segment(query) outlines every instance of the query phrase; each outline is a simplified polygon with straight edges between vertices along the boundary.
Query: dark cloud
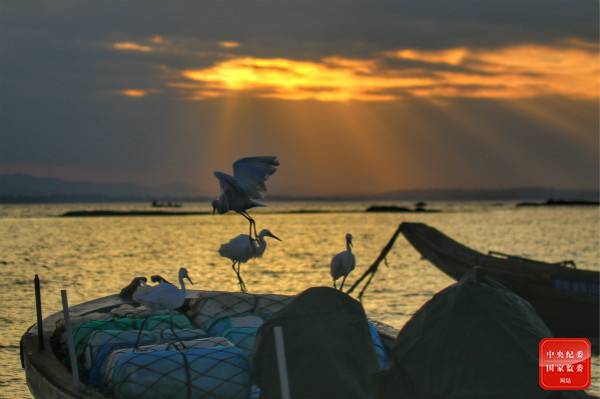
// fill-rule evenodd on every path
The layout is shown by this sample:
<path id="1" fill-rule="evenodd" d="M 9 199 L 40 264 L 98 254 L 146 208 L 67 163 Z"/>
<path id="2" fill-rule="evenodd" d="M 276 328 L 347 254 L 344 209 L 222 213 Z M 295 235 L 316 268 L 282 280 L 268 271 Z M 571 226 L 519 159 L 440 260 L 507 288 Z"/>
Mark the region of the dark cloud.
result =
<path id="1" fill-rule="evenodd" d="M 304 178 L 302 160 L 312 160 L 307 174 L 316 175 L 331 162 L 353 164 L 352 154 L 362 147 L 344 136 L 352 122 L 340 123 L 344 112 L 362 116 L 364 135 L 373 134 L 372 141 L 364 140 L 374 148 L 400 149 L 387 152 L 368 169 L 353 169 L 357 191 L 382 191 L 403 186 L 548 185 L 598 187 L 597 101 L 582 101 L 564 98 L 523 100 L 521 109 L 509 101 L 446 99 L 446 108 L 409 96 L 396 103 L 348 105 L 254 99 L 249 95 L 266 92 L 259 87 L 234 101 L 229 97 L 199 101 L 184 101 L 179 90 L 166 83 L 180 83 L 179 70 L 208 68 L 235 55 L 313 60 L 334 56 L 364 58 L 379 57 L 383 69 L 419 68 L 420 73 L 469 72 L 478 65 L 437 65 L 411 60 L 381 59 L 380 53 L 403 48 L 436 50 L 463 46 L 485 49 L 522 44 L 564 45 L 568 40 L 594 44 L 598 38 L 598 2 L 551 0 L 484 2 L 471 0 L 443 1 L 246 1 L 135 1 L 113 0 L 89 2 L 57 0 L 49 2 L 23 0 L 0 3 L 0 173 L 6 165 L 36 165 L 89 170 L 91 179 L 108 170 L 121 180 L 129 178 L 146 182 L 184 180 L 206 186 L 212 183 L 210 171 L 237 156 L 254 152 L 279 154 L 290 165 L 274 187 L 282 192 L 325 192 L 336 184 L 340 169 L 323 176 L 319 184 Z M 117 42 L 131 42 L 154 48 L 149 52 L 117 51 L 111 46 Z M 379 169 L 412 170 L 413 176 L 387 172 L 387 180 L 374 181 L 370 173 Z M 116 94 L 123 89 L 146 90 L 149 94 L 141 98 L 127 98 Z M 240 41 L 240 47 L 225 49 L 217 44 L 221 41 Z M 216 150 L 228 133 L 233 144 Z M 151 42 L 159 34 L 165 43 Z M 305 89 L 318 92 L 325 89 L 313 86 Z M 465 85 L 466 90 L 478 89 L 476 85 Z"/>
<path id="2" fill-rule="evenodd" d="M 204 41 L 241 40 L 247 45 L 267 54 L 271 51 L 288 56 L 324 51 L 318 55 L 329 54 L 336 49 L 344 54 L 354 51 L 361 52 L 400 47 L 423 48 L 439 48 L 464 45 L 485 47 L 526 42 L 546 43 L 568 38 L 595 41 L 598 36 L 598 2 L 593 0 L 572 1 L 560 0 L 541 0 L 486 2 L 472 0 L 384 1 L 275 1 L 134 1 L 110 0 L 92 3 L 58 0 L 44 5 L 31 1 L 5 2 L 0 17 L 1 25 L 8 31 L 32 31 L 43 32 L 51 38 L 94 40 L 118 40 L 121 35 L 134 40 L 157 34 L 179 38 L 192 38 Z"/>

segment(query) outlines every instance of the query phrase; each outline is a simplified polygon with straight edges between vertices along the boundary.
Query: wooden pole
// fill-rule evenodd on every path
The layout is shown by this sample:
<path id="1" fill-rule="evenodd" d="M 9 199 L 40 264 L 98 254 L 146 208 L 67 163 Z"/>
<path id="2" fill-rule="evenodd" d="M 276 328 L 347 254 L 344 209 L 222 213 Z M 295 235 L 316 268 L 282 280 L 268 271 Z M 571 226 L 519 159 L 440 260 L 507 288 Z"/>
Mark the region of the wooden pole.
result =
<path id="1" fill-rule="evenodd" d="M 37 273 L 34 278 L 34 282 L 35 300 L 37 320 L 38 340 L 38 349 L 41 351 L 45 349 L 44 341 L 43 324 L 42 310 L 41 299 L 41 295 L 40 280 Z"/>
<path id="2" fill-rule="evenodd" d="M 374 276 L 377 271 L 380 264 L 386 257 L 389 252 L 393 246 L 397 238 L 401 231 L 401 225 L 399 225 L 394 233 L 386 245 L 382 250 L 379 255 L 373 263 L 354 283 L 346 292 L 347 294 L 351 294 L 365 278 L 369 277 L 367 282 L 361 291 L 359 298 L 361 298 Z"/>
<path id="3" fill-rule="evenodd" d="M 288 377 L 284 342 L 282 328 L 281 326 L 275 326 L 274 329 L 275 345 L 277 360 L 279 375 L 281 391 L 282 399 L 291 399 L 289 384 L 289 379 Z"/>
<path id="4" fill-rule="evenodd" d="M 79 387 L 80 383 L 77 360 L 75 350 L 73 338 L 70 318 L 68 301 L 67 294 L 66 290 L 61 290 L 61 294 L 66 337 L 68 349 L 73 380 L 75 387 Z"/>

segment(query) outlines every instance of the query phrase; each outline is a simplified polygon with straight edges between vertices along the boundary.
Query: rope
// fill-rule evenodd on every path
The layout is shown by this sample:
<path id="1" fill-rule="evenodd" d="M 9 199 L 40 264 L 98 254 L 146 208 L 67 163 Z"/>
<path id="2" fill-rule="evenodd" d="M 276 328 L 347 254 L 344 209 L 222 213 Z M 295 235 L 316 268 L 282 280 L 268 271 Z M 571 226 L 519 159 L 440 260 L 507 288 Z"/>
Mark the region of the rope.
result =
<path id="1" fill-rule="evenodd" d="M 393 246 L 397 238 L 401 231 L 401 225 L 399 225 L 394 233 L 388 242 L 383 248 L 379 255 L 373 263 L 354 283 L 346 292 L 347 294 L 351 294 L 362 282 L 365 278 L 369 277 L 365 285 L 362 289 L 358 296 L 361 301 L 362 297 L 366 291 L 371 282 L 378 270 L 380 263 L 385 260 L 387 265 L 386 256 Z"/>
<path id="2" fill-rule="evenodd" d="M 192 384 L 190 367 L 189 362 L 187 356 L 183 351 L 178 348 L 176 348 L 180 353 L 182 356 L 184 362 L 184 366 L 186 375 L 186 395 L 187 399 L 191 399 L 192 397 Z"/>
<path id="3" fill-rule="evenodd" d="M 138 333 L 136 339 L 136 343 L 135 341 L 134 347 L 136 350 L 139 346 L 139 342 L 141 338 L 143 329 L 146 323 L 147 319 L 148 318 L 144 318 L 142 324 L 141 323 L 139 330 L 138 328 Z"/>

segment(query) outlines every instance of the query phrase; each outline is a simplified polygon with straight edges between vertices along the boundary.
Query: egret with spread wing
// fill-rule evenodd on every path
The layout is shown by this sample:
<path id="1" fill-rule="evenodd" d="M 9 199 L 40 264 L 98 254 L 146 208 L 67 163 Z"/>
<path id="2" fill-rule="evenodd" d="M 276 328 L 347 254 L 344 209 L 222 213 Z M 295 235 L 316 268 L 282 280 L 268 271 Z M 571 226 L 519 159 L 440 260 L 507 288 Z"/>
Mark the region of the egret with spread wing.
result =
<path id="1" fill-rule="evenodd" d="M 340 288 L 341 291 L 347 277 L 354 268 L 356 263 L 354 254 L 352 252 L 352 236 L 349 232 L 346 235 L 346 250 L 339 253 L 335 255 L 332 259 L 330 269 L 331 274 L 333 281 L 333 285 L 336 289 L 336 282 L 340 277 L 344 277 L 343 278 Z"/>
<path id="2" fill-rule="evenodd" d="M 217 171 L 213 173 L 219 181 L 220 187 L 220 194 L 218 199 L 212 201 L 213 213 L 217 212 L 223 214 L 229 211 L 234 211 L 245 217 L 250 222 L 250 238 L 254 234 L 254 239 L 258 238 L 256 231 L 256 226 L 254 221 L 247 212 L 247 210 L 256 207 L 266 206 L 256 201 L 264 197 L 266 190 L 265 182 L 277 169 L 279 162 L 275 156 L 258 156 L 256 157 L 248 157 L 240 159 L 233 164 L 233 176 Z"/>
<path id="3" fill-rule="evenodd" d="M 219 250 L 220 255 L 229 259 L 233 262 L 232 267 L 237 276 L 241 291 L 246 293 L 246 286 L 240 274 L 240 267 L 241 263 L 245 263 L 253 258 L 260 258 L 264 254 L 267 245 L 265 237 L 271 237 L 281 241 L 279 238 L 266 229 L 263 229 L 258 235 L 256 240 L 252 239 L 249 235 L 241 234 L 231 240 L 227 243 L 222 245 Z"/>

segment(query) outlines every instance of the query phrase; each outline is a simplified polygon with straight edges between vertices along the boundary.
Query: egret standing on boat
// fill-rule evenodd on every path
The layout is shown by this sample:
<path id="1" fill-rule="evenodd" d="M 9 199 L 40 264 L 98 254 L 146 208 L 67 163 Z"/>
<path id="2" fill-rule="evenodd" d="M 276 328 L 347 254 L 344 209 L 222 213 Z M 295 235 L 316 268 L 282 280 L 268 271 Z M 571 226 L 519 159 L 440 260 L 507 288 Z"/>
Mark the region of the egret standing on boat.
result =
<path id="1" fill-rule="evenodd" d="M 331 274 L 333 281 L 333 285 L 336 289 L 336 280 L 343 276 L 342 284 L 341 282 L 340 290 L 342 290 L 346 279 L 348 275 L 355 267 L 355 257 L 352 251 L 352 236 L 349 232 L 346 235 L 346 250 L 339 253 L 335 255 L 332 259 L 330 269 Z"/>
<path id="2" fill-rule="evenodd" d="M 280 241 L 282 241 L 267 229 L 263 229 L 258 235 L 256 240 L 253 239 L 248 235 L 243 234 L 239 235 L 220 247 L 219 252 L 220 255 L 233 261 L 232 267 L 237 276 L 241 291 L 246 293 L 246 286 L 240 274 L 240 267 L 241 263 L 245 263 L 253 258 L 260 258 L 264 254 L 267 245 L 265 237 L 271 237 Z"/>
<path id="3" fill-rule="evenodd" d="M 158 285 L 150 286 L 141 286 L 133 294 L 133 300 L 154 311 L 171 311 L 179 308 L 184 304 L 186 295 L 186 289 L 184 281 L 186 277 L 192 285 L 193 283 L 186 270 L 183 266 L 179 271 L 179 281 L 181 288 L 178 288 L 170 283 L 161 281 Z"/>
<path id="4" fill-rule="evenodd" d="M 256 226 L 254 221 L 247 212 L 249 208 L 266 206 L 254 200 L 263 198 L 266 189 L 265 182 L 277 169 L 279 162 L 275 156 L 258 156 L 256 157 L 248 157 L 237 160 L 233 165 L 233 176 L 217 171 L 213 174 L 218 178 L 220 186 L 220 194 L 218 199 L 212 201 L 213 213 L 217 212 L 223 214 L 229 211 L 234 211 L 245 217 L 250 222 L 250 239 L 254 231 L 254 239 L 257 239 Z"/>

